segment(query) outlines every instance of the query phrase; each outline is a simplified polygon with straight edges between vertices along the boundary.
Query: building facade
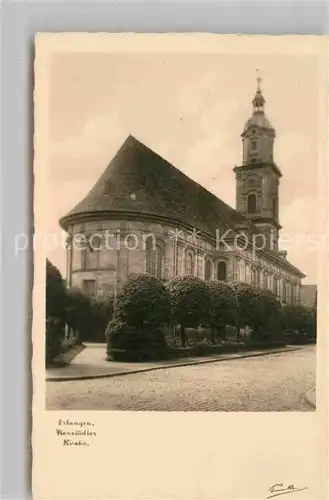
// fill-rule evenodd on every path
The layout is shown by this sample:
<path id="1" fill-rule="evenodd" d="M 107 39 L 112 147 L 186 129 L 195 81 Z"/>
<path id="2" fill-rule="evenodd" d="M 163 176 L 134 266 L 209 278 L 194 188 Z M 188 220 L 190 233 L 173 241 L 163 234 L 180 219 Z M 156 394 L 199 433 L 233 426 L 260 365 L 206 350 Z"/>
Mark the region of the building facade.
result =
<path id="1" fill-rule="evenodd" d="M 86 294 L 115 295 L 130 276 L 147 273 L 165 281 L 179 275 L 193 275 L 207 280 L 243 281 L 274 291 L 283 303 L 299 303 L 302 283 L 305 275 L 288 261 L 286 252 L 279 250 L 279 186 L 282 175 L 274 160 L 275 131 L 266 117 L 264 109 L 265 101 L 258 82 L 258 87 L 253 102 L 253 111 L 242 132 L 243 153 L 241 165 L 234 168 L 236 183 L 236 210 L 196 183 L 132 136 L 128 137 L 91 191 L 72 211 L 60 220 L 60 225 L 68 233 L 66 285 L 81 287 Z"/>

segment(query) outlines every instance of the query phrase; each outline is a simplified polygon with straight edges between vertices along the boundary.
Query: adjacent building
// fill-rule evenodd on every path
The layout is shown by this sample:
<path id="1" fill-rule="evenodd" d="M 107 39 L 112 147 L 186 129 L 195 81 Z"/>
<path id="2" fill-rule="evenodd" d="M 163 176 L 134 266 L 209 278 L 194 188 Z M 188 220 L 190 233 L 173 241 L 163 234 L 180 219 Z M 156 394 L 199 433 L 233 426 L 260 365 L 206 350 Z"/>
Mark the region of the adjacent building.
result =
<path id="1" fill-rule="evenodd" d="M 116 294 L 126 280 L 131 276 L 143 273 L 149 273 L 162 280 L 168 280 L 177 275 L 194 275 L 206 280 L 240 280 L 271 290 L 278 295 L 283 303 L 296 303 L 300 301 L 301 285 L 304 274 L 287 260 L 287 253 L 279 250 L 279 190 L 282 174 L 274 159 L 275 131 L 265 115 L 265 101 L 258 80 L 258 87 L 252 103 L 253 111 L 242 132 L 243 155 L 241 165 L 234 167 L 236 186 L 236 209 L 232 208 L 132 136 L 128 137 L 88 195 L 70 212 L 60 220 L 60 225 L 68 234 L 67 259 L 67 285 L 81 287 L 86 293 L 99 295 Z"/>

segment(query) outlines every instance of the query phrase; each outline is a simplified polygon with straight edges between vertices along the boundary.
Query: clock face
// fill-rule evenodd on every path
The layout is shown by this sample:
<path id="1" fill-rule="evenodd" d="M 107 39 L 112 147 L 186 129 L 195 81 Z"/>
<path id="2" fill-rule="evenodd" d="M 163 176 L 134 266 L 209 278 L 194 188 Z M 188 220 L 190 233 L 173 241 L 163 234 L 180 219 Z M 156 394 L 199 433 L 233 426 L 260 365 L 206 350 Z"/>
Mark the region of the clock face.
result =
<path id="1" fill-rule="evenodd" d="M 261 177 L 258 175 L 253 174 L 249 176 L 248 176 L 246 180 L 246 184 L 248 188 L 256 188 L 261 186 L 261 181 L 262 183 Z"/>

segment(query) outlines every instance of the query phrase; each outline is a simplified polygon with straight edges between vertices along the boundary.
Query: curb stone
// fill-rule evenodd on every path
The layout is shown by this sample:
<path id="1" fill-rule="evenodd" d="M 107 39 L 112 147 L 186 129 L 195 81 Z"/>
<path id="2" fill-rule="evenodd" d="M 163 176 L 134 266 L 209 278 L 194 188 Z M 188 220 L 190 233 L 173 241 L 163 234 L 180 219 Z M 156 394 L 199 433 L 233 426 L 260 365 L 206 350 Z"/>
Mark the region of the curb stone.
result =
<path id="1" fill-rule="evenodd" d="M 158 370 L 180 367 L 184 367 L 202 364 L 213 363 L 224 361 L 234 360 L 253 357 L 258 357 L 273 354 L 278 354 L 280 353 L 297 351 L 302 349 L 302 347 L 293 347 L 284 349 L 252 353 L 253 354 L 246 354 L 229 357 L 225 357 L 217 359 L 202 359 L 189 362 L 174 363 L 165 365 L 154 366 L 145 368 L 138 368 L 119 372 L 104 374 L 68 376 L 46 377 L 46 382 L 57 382 L 85 380 L 92 379 L 109 378 L 132 374 L 141 373 Z"/>
<path id="2" fill-rule="evenodd" d="M 316 388 L 313 388 L 313 389 L 309 391 L 305 394 L 304 398 L 309 405 L 314 409 L 316 409 Z"/>

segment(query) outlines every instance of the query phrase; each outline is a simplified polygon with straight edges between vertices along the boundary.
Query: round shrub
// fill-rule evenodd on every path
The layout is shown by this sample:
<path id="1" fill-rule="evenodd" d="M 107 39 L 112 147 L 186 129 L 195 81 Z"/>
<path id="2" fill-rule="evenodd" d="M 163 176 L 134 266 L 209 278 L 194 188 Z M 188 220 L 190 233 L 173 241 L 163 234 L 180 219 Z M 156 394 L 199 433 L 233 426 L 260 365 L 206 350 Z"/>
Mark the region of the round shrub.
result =
<path id="1" fill-rule="evenodd" d="M 172 309 L 173 323 L 181 325 L 181 340 L 183 347 L 186 342 L 185 328 L 190 327 L 194 328 L 200 325 L 209 323 L 211 302 L 210 298 L 209 289 L 206 282 L 194 276 L 187 276 L 183 277 L 177 276 L 170 281 L 168 285 L 168 289 L 170 297 L 170 301 Z"/>
<path id="2" fill-rule="evenodd" d="M 227 282 L 221 281 L 212 281 L 208 283 L 211 302 L 210 313 L 210 323 L 213 339 L 216 332 L 218 336 L 225 336 L 225 325 L 235 325 L 236 323 L 238 311 L 238 303 L 237 296 L 233 288 Z"/>
<path id="3" fill-rule="evenodd" d="M 260 289 L 256 288 L 255 291 L 254 304 L 254 308 L 252 316 L 252 321 L 250 326 L 253 328 L 252 339 L 269 343 L 281 339 L 281 328 L 280 315 L 281 305 L 275 294 L 269 290 Z"/>
<path id="4" fill-rule="evenodd" d="M 288 305 L 282 308 L 282 325 L 286 338 L 291 343 L 301 343 L 315 342 L 316 338 L 316 316 L 314 308 L 308 308 L 301 305 Z"/>
<path id="5" fill-rule="evenodd" d="M 152 359 L 162 359 L 166 354 L 167 345 L 165 336 L 162 330 L 157 327 L 150 327 L 143 325 L 138 327 L 130 325 L 116 318 L 110 321 L 106 330 L 107 344 L 107 353 L 109 358 L 124 361 L 134 361 Z"/>
<path id="6" fill-rule="evenodd" d="M 153 327 L 159 326 L 168 322 L 170 317 L 170 305 L 168 292 L 162 283 L 154 277 L 147 275 L 141 275 L 136 277 L 131 278 L 127 281 L 117 299 L 115 310 L 115 316 L 120 320 L 130 325 L 138 327 L 143 325 Z"/>
<path id="7" fill-rule="evenodd" d="M 239 318 L 239 323 L 241 327 L 246 326 L 252 326 L 254 322 L 254 316 L 253 318 L 255 307 L 259 306 L 257 305 L 258 298 L 258 293 L 257 289 L 253 287 L 250 284 L 243 282 L 236 281 L 231 283 L 232 288 L 236 295 L 238 303 Z"/>
<path id="8" fill-rule="evenodd" d="M 251 340 L 259 342 L 269 343 L 281 338 L 280 317 L 280 304 L 276 296 L 269 290 L 251 286 L 250 284 L 242 282 L 232 282 L 231 285 L 236 293 L 239 307 L 238 310 L 239 311 L 238 318 L 239 328 L 243 326 L 248 326 L 252 328 Z"/>

